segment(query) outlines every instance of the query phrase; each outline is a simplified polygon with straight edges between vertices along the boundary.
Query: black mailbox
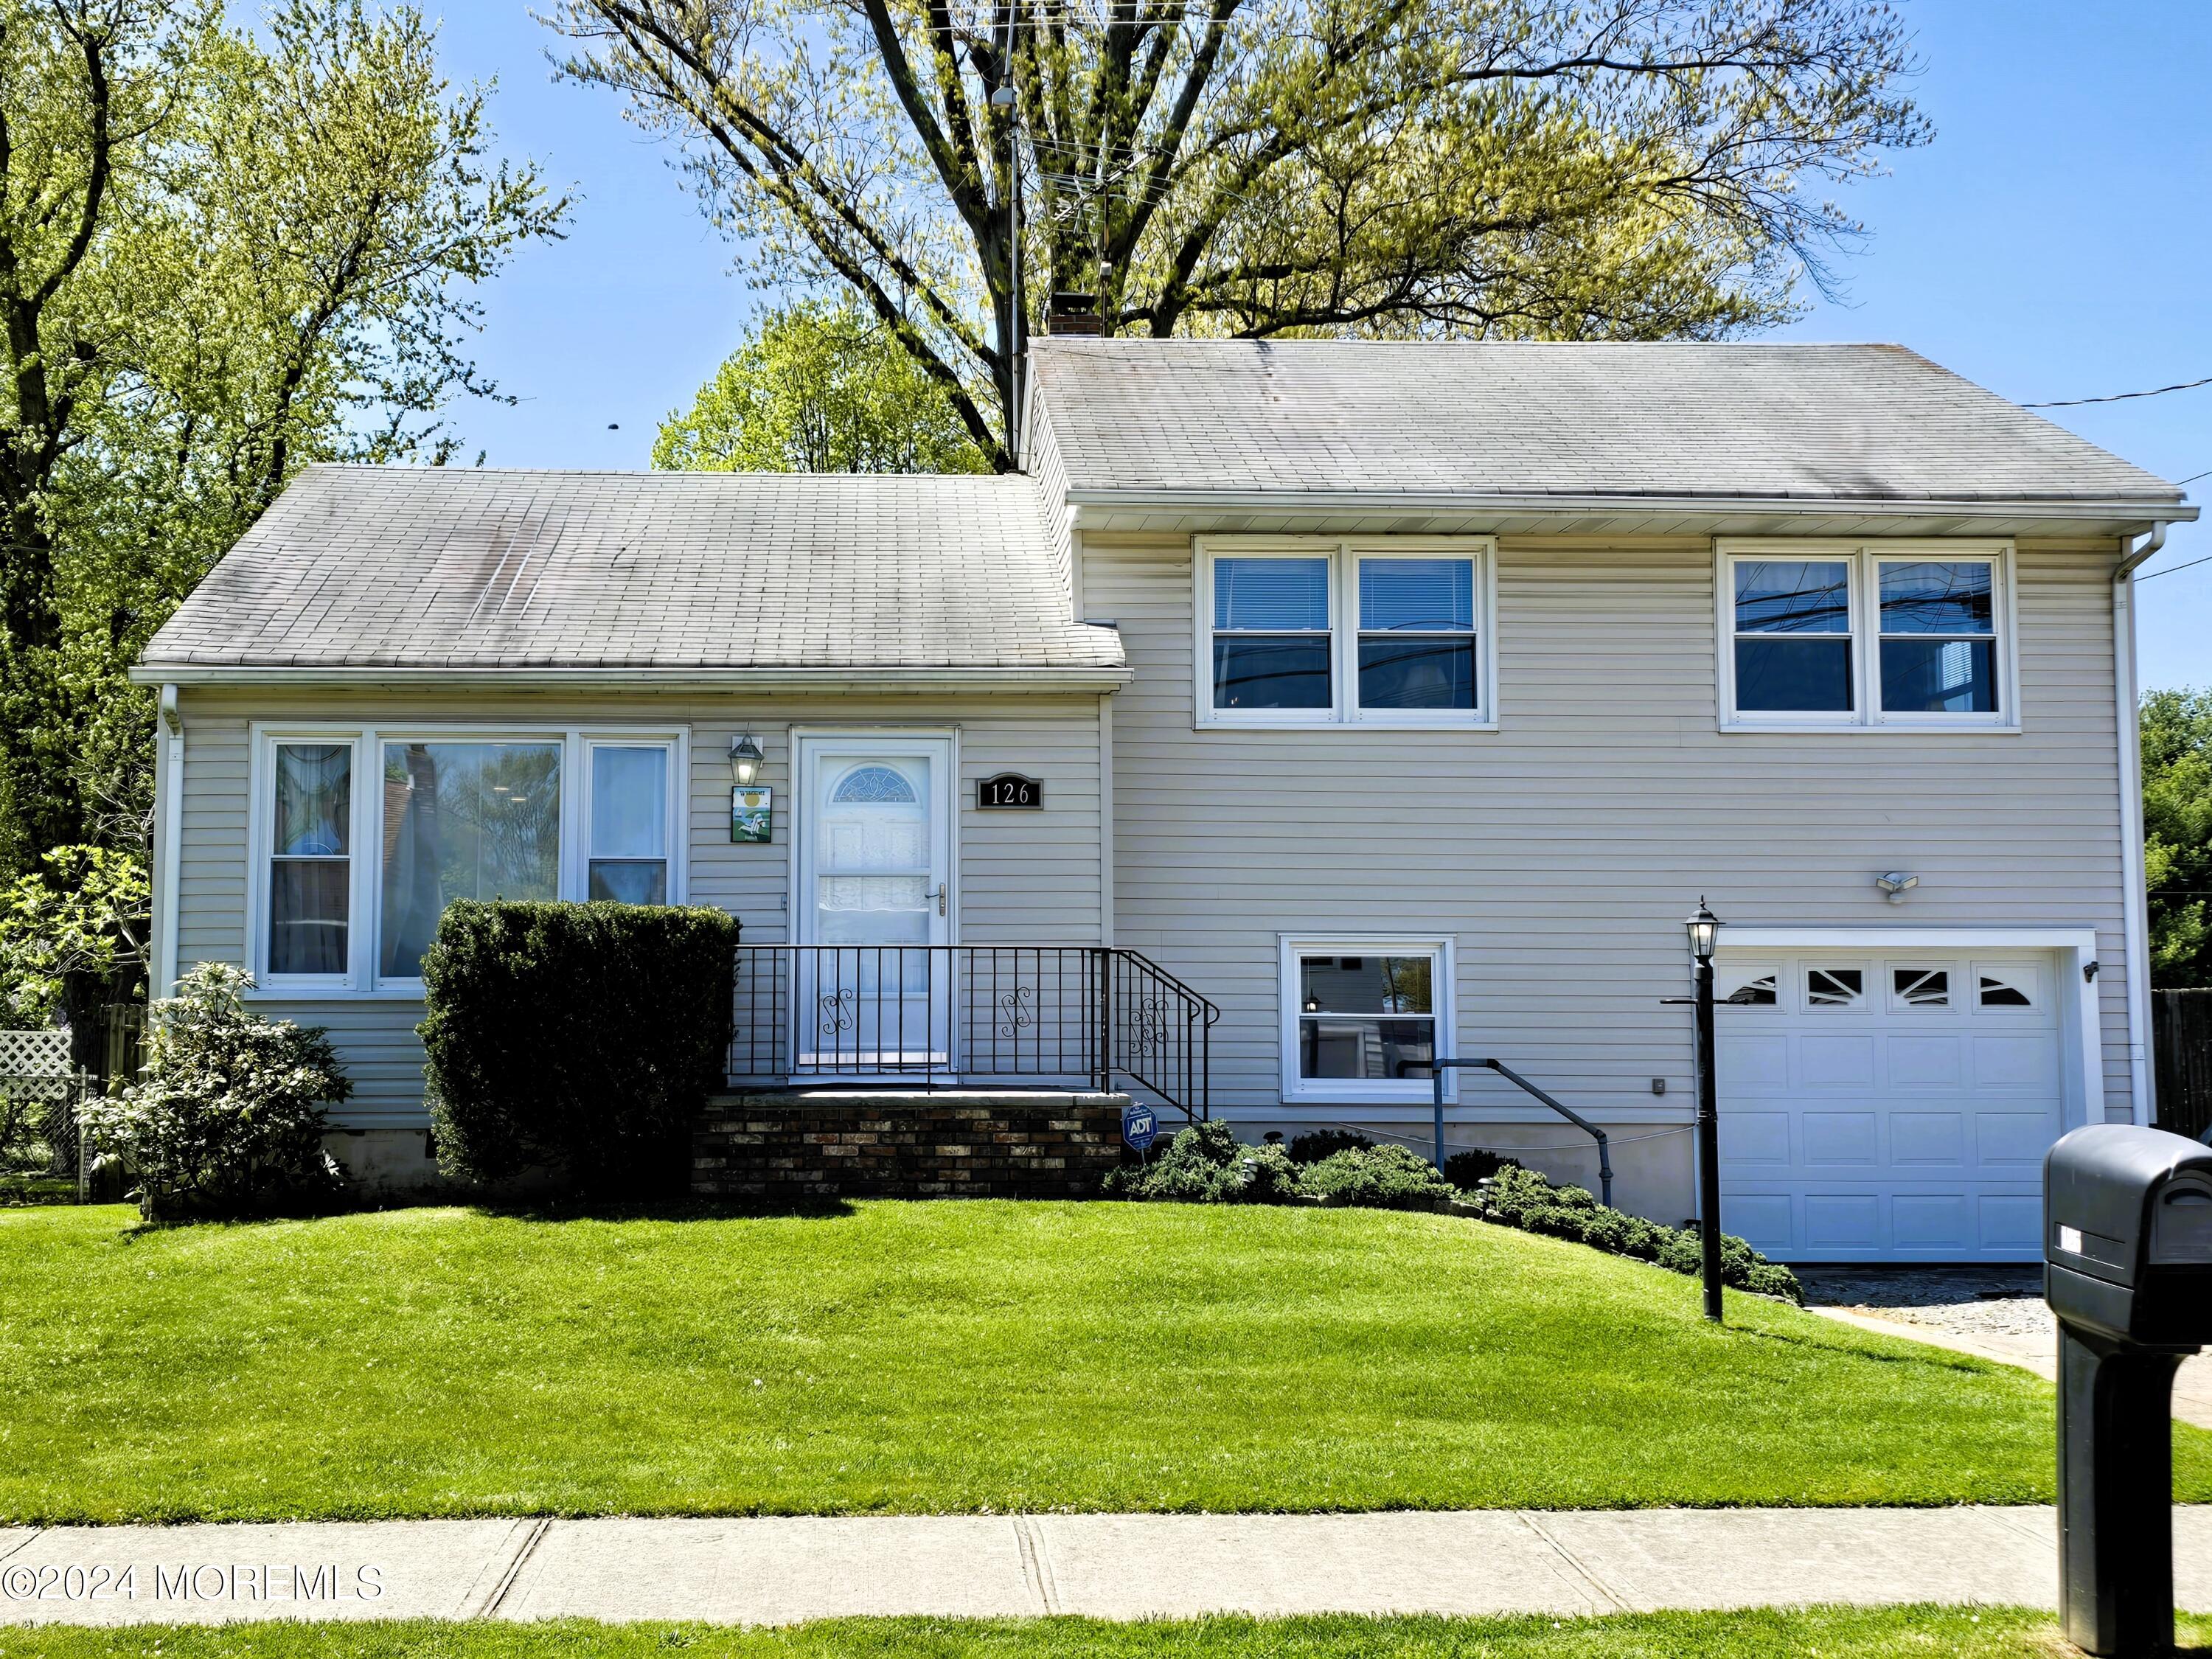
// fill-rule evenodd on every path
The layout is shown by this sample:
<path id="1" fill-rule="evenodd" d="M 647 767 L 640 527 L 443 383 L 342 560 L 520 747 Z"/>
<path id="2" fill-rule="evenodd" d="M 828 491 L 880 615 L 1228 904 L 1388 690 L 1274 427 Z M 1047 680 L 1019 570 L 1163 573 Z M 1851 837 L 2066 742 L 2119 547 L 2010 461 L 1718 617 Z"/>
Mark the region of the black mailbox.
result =
<path id="1" fill-rule="evenodd" d="M 2096 1126 L 2069 1134 L 2052 1148 L 2046 1164 L 2046 1298 L 2057 1317 L 2075 1327 L 2141 1346 L 2192 1350 L 2212 1339 L 2212 1147 L 2166 1132 L 2129 1126 Z"/>
<path id="2" fill-rule="evenodd" d="M 2171 1392 L 2180 1358 L 2212 1339 L 2212 1147 L 2160 1130 L 2101 1124 L 2074 1131 L 2055 1144 L 2045 1162 L 2045 1297 L 2058 1319 L 2058 1478 L 2062 1613 L 2067 1638 L 2094 1655 L 2166 1653 L 2172 1644 Z"/>

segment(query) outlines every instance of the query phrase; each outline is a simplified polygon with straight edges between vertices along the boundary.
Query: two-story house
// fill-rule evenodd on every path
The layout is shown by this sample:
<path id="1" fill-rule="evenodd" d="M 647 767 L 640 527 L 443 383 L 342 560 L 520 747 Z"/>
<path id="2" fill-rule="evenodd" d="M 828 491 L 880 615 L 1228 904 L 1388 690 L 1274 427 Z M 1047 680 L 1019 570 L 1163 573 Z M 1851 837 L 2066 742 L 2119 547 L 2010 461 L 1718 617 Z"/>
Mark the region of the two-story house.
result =
<path id="1" fill-rule="evenodd" d="M 1431 1149 L 1431 1056 L 1494 1056 L 1607 1130 L 1622 1205 L 1674 1222 L 1692 1212 L 1694 1060 L 1682 919 L 1705 898 L 1720 917 L 1723 1222 L 1787 1260 L 2009 1260 L 2038 1254 L 2039 1158 L 2068 1126 L 2148 1118 L 2146 963 L 2128 571 L 2191 507 L 2170 485 L 1895 346 L 1269 343 L 1074 339 L 1036 343 L 1018 476 L 979 478 L 311 469 L 154 639 L 137 677 L 161 689 L 156 977 L 208 958 L 250 966 L 269 1010 L 331 1027 L 356 1083 L 347 1157 L 392 1179 L 425 1172 L 418 964 L 443 903 L 457 896 L 611 898 L 720 905 L 744 925 L 732 1075 L 776 1081 L 1126 1078 L 1259 1135 L 1340 1124 Z M 1589 1139 L 1495 1073 L 1449 1076 L 1446 1139 L 1591 1181 Z"/>

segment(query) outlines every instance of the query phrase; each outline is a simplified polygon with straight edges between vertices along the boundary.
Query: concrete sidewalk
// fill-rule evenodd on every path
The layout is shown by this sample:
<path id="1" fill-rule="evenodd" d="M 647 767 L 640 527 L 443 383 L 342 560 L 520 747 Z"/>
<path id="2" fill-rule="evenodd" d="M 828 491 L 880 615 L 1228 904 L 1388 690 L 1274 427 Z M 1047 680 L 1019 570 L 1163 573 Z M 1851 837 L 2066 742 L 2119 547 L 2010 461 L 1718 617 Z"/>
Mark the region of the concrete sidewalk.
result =
<path id="1" fill-rule="evenodd" d="M 1919 1601 L 2055 1605 L 2054 1516 L 2046 1507 L 1946 1509 L 1401 1512 L 1315 1516 L 1063 1515 L 922 1517 L 522 1520 L 0 1529 L 0 1622 L 130 1623 L 369 1618 L 684 1620 L 763 1625 L 851 1614 L 1177 1616 L 1212 1613 L 1583 1613 L 1820 1602 L 1874 1604 Z M 2212 1612 L 2212 1505 L 2177 1512 L 2177 1592 L 2185 1609 Z"/>

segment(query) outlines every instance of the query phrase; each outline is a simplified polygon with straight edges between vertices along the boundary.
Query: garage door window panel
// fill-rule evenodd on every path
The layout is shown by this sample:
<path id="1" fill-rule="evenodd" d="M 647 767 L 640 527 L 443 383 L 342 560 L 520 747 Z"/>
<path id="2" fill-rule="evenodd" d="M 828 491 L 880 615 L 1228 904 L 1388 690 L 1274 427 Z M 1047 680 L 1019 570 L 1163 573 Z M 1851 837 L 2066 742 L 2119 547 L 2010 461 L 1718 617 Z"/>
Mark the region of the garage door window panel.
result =
<path id="1" fill-rule="evenodd" d="M 1915 967 L 1892 968 L 1889 973 L 1892 1007 L 1905 1011 L 1948 1011 L 1952 1006 L 1951 988 L 1952 971 L 1947 967 Z"/>
<path id="2" fill-rule="evenodd" d="M 1992 1011 L 2032 1011 L 2039 1006 L 2038 976 L 2030 970 L 2016 968 L 1981 964 L 1976 968 L 1977 1000 L 1979 1009 Z"/>
<path id="3" fill-rule="evenodd" d="M 1863 1003 L 1866 972 L 1860 968 L 1810 968 L 1805 974 L 1805 1003 L 1811 1009 L 1854 1009 Z"/>

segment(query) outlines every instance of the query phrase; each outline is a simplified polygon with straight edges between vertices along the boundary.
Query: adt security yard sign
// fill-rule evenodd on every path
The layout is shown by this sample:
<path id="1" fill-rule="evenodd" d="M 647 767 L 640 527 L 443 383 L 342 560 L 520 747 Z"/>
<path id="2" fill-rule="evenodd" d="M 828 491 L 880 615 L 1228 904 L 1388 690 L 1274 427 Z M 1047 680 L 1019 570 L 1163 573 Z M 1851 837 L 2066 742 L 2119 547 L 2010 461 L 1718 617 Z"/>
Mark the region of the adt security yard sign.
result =
<path id="1" fill-rule="evenodd" d="M 1157 1138 L 1158 1127 L 1156 1115 L 1152 1108 L 1133 1105 L 1125 1109 L 1122 1116 L 1122 1131 L 1125 1142 L 1132 1148 L 1144 1153 Z"/>

